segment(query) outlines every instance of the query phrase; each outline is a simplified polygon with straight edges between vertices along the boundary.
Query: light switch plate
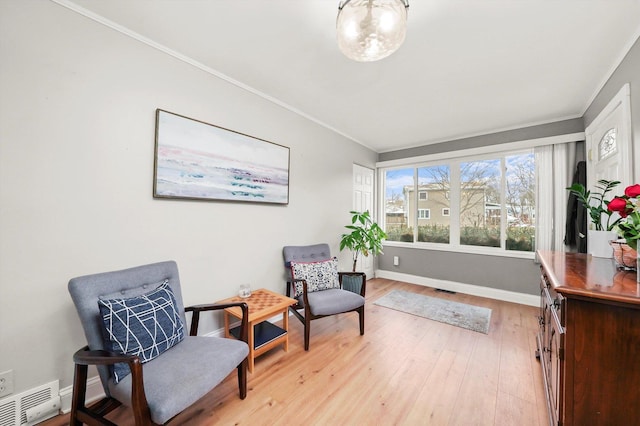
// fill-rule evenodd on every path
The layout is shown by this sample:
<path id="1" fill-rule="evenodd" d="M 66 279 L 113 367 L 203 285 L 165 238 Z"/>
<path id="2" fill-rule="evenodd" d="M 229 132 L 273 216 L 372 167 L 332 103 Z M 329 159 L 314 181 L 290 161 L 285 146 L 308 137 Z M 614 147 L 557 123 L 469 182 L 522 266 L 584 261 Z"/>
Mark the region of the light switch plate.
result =
<path id="1" fill-rule="evenodd" d="M 8 370 L 0 373 L 0 398 L 13 393 L 13 370 Z"/>

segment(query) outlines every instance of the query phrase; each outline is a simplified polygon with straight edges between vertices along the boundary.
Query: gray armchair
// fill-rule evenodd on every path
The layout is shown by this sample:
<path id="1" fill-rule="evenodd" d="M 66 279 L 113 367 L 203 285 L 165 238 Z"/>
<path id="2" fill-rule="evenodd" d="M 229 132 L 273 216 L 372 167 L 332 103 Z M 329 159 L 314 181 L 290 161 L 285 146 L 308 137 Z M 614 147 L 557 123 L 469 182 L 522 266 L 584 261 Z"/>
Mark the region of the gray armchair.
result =
<path id="1" fill-rule="evenodd" d="M 320 263 L 332 260 L 328 244 L 318 244 L 307 246 L 284 246 L 283 251 L 284 262 L 288 278 L 286 292 L 288 297 L 294 297 L 299 303 L 290 307 L 291 312 L 304 324 L 304 349 L 309 351 L 310 325 L 312 320 L 347 312 L 357 312 L 359 316 L 360 335 L 364 335 L 364 312 L 366 285 L 366 275 L 361 272 L 335 272 L 338 276 L 338 285 L 325 288 L 322 283 L 316 288 L 308 283 L 312 279 L 318 281 L 329 275 L 324 272 L 317 274 L 312 272 L 307 275 L 307 270 L 297 274 L 293 270 L 292 262 L 301 264 Z"/>
<path id="2" fill-rule="evenodd" d="M 237 369 L 240 398 L 245 399 L 247 388 L 246 374 L 248 349 L 247 340 L 248 306 L 244 303 L 221 305 L 202 305 L 184 308 L 177 266 L 172 260 L 123 270 L 96 274 L 71 279 L 68 288 L 80 318 L 88 344 L 74 354 L 75 370 L 70 424 L 112 424 L 102 417 L 121 404 L 132 407 L 136 425 L 164 424 L 209 392 L 228 376 L 233 370 Z M 129 319 L 140 319 L 143 315 L 133 310 L 150 298 L 157 308 L 153 313 L 154 318 L 164 314 L 173 321 L 171 326 L 178 332 L 162 352 L 152 347 L 150 360 L 146 359 L 147 353 L 143 352 L 139 355 L 127 355 L 114 350 L 114 337 L 117 333 L 115 320 L 105 328 L 106 321 L 123 314 L 116 311 L 107 311 L 108 307 L 118 302 L 125 304 L 131 301 L 141 302 L 127 307 L 132 312 L 120 325 L 127 323 L 126 333 L 133 335 L 139 332 L 128 326 Z M 221 309 L 230 306 L 240 306 L 243 312 L 240 340 L 212 337 L 196 336 L 200 312 Z M 89 364 L 97 366 L 106 397 L 91 407 L 85 406 L 87 371 Z M 186 335 L 186 320 L 185 311 L 192 312 L 190 334 Z M 118 376 L 115 368 L 126 371 Z M 159 320 L 152 319 L 156 327 Z"/>

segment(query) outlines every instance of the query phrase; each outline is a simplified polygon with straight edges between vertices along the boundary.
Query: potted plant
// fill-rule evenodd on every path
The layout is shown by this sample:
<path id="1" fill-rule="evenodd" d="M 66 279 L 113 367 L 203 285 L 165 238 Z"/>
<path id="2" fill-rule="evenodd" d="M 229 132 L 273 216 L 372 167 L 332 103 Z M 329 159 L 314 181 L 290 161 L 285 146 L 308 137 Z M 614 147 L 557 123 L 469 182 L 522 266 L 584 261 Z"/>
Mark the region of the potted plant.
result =
<path id="1" fill-rule="evenodd" d="M 359 255 L 367 256 L 370 254 L 375 255 L 383 253 L 382 248 L 382 243 L 387 236 L 383 229 L 376 223 L 372 220 L 368 211 L 363 212 L 349 211 L 352 216 L 350 225 L 344 226 L 352 232 L 341 235 L 340 252 L 346 248 L 352 251 L 353 257 L 353 267 L 352 271 L 355 272 Z"/>
<path id="2" fill-rule="evenodd" d="M 621 183 L 618 181 L 602 180 L 597 181 L 596 188 L 599 192 L 587 190 L 582 184 L 574 184 L 570 187 L 566 189 L 576 196 L 581 203 L 588 211 L 594 229 L 588 230 L 588 249 L 590 254 L 597 257 L 612 257 L 612 250 L 609 241 L 615 238 L 616 234 L 613 231 L 614 227 L 620 222 L 621 218 L 619 217 L 612 222 L 612 214 L 615 212 L 608 208 L 610 201 L 606 200 L 605 196 L 617 186 Z M 603 219 L 606 215 L 606 222 L 603 226 Z"/>

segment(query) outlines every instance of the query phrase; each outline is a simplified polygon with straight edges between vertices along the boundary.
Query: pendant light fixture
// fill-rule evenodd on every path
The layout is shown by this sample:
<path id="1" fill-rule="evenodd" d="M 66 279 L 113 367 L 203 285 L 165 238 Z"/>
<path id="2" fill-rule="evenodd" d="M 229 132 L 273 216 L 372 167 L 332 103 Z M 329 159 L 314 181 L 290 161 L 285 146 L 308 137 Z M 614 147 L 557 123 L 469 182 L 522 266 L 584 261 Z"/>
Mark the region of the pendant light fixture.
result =
<path id="1" fill-rule="evenodd" d="M 339 3 L 337 21 L 337 39 L 340 50 L 348 57 L 356 61 L 365 62 L 380 60 L 394 53 L 404 41 L 406 34 L 407 10 L 409 6 L 408 0 L 346 0 Z"/>

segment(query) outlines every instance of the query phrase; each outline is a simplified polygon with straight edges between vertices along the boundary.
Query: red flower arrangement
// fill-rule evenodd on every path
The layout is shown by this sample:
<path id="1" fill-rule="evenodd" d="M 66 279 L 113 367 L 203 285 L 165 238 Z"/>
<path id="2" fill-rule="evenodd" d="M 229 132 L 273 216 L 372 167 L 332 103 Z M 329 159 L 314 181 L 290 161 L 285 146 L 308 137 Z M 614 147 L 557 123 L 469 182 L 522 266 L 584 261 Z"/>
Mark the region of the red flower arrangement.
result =
<path id="1" fill-rule="evenodd" d="M 638 240 L 640 239 L 640 184 L 634 184 L 626 188 L 623 196 L 615 196 L 607 205 L 608 210 L 619 214 L 622 219 L 617 225 L 617 231 L 618 235 L 625 239 L 627 244 L 632 248 L 637 251 Z"/>

